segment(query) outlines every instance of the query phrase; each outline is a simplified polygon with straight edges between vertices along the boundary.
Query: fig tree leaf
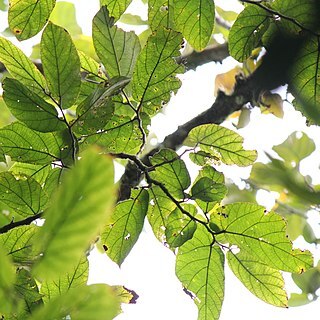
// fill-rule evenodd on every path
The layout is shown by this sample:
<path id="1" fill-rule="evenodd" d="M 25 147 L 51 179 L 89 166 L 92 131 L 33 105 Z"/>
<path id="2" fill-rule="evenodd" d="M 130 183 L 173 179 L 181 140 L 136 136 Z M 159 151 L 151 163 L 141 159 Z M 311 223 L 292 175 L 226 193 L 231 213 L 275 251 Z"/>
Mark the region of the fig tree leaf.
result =
<path id="1" fill-rule="evenodd" d="M 247 166 L 252 164 L 257 159 L 257 152 L 250 150 L 244 150 L 242 144 L 244 139 L 238 134 L 231 130 L 215 124 L 208 124 L 199 126 L 191 130 L 188 137 L 189 142 L 196 146 L 216 160 L 218 159 L 228 165 L 235 164 L 239 166 Z"/>
<path id="2" fill-rule="evenodd" d="M 56 108 L 35 93 L 31 91 L 24 85 L 17 80 L 9 78 L 6 78 L 3 82 L 3 86 L 4 92 L 3 97 L 6 104 L 14 116 L 20 121 L 26 124 L 31 129 L 42 132 L 49 132 L 62 130 L 67 128 L 66 124 L 59 118 Z"/>
<path id="3" fill-rule="evenodd" d="M 100 5 L 102 6 L 106 6 L 110 13 L 110 16 L 114 17 L 116 22 L 116 20 L 118 20 L 125 11 L 132 1 L 133 0 L 100 0 Z"/>
<path id="4" fill-rule="evenodd" d="M 178 249 L 176 264 L 176 274 L 186 290 L 190 292 L 199 310 L 198 319 L 203 320 L 210 320 L 208 319 L 218 320 L 220 313 L 224 296 L 224 255 L 220 248 L 214 245 L 212 237 L 202 225 L 198 225 L 197 229 L 192 239 L 188 241 Z"/>
<path id="5" fill-rule="evenodd" d="M 56 2 L 55 0 L 10 0 L 10 4 L 8 14 L 8 18 L 9 26 L 11 30 L 15 35 L 18 40 L 25 40 L 30 38 L 34 36 L 45 26 L 54 7 Z"/>
<path id="6" fill-rule="evenodd" d="M 80 71 L 80 60 L 75 45 L 74 45 L 70 36 L 66 30 L 50 22 L 45 29 L 42 35 L 40 46 L 42 64 L 49 89 L 61 108 L 66 109 L 72 106 L 79 94 L 81 82 Z"/>
<path id="7" fill-rule="evenodd" d="M 141 52 L 137 60 L 133 75 L 132 82 L 133 97 L 142 106 L 142 110 L 152 117 L 161 107 L 163 103 L 167 103 L 170 99 L 172 93 L 176 93 L 181 86 L 181 82 L 175 75 L 184 72 L 184 67 L 175 62 L 174 57 L 181 56 L 179 51 L 182 40 L 182 35 L 170 29 L 160 28 L 152 33 L 148 39 L 146 45 Z"/>
<path id="8" fill-rule="evenodd" d="M 252 50 L 259 46 L 259 42 L 260 42 L 263 35 L 266 31 L 268 29 L 270 17 L 266 10 L 255 5 L 248 5 L 238 16 L 236 20 L 230 30 L 229 37 L 229 49 L 230 55 L 238 61 L 242 62 L 248 58 L 251 54 Z"/>
<path id="9" fill-rule="evenodd" d="M 120 266 L 129 253 L 136 242 L 142 230 L 148 207 L 149 196 L 146 190 L 141 189 L 133 193 L 132 197 L 128 200 L 126 200 L 117 204 L 109 222 L 105 227 L 105 229 L 101 236 L 101 240 L 105 247 L 107 255 Z"/>
<path id="10" fill-rule="evenodd" d="M 101 224 L 109 219 L 116 198 L 113 174 L 113 163 L 110 157 L 99 155 L 97 151 L 93 149 L 89 149 L 81 155 L 83 156 L 72 169 L 63 176 L 62 183 L 55 196 L 55 198 L 50 207 L 44 214 L 45 222 L 39 231 L 35 243 L 43 255 L 34 267 L 32 272 L 40 279 L 49 281 L 56 280 L 74 267 L 75 261 L 79 261 L 92 241 L 94 241 L 101 230 Z"/>
<path id="11" fill-rule="evenodd" d="M 287 293 L 284 289 L 284 279 L 279 271 L 269 267 L 269 266 L 262 262 L 254 256 L 242 251 L 235 254 L 228 250 L 227 257 L 228 263 L 230 268 L 239 279 L 252 293 L 265 302 L 278 307 L 287 307 L 288 303 Z"/>
<path id="12" fill-rule="evenodd" d="M 98 56 L 104 65 L 107 73 L 109 77 L 122 76 L 126 76 L 131 77 L 135 63 L 140 50 L 140 43 L 138 38 L 134 32 L 126 32 L 114 25 L 114 19 L 110 16 L 107 8 L 103 6 L 93 19 L 93 26 L 92 30 L 94 47 Z"/>
<path id="13" fill-rule="evenodd" d="M 180 31 L 193 48 L 199 51 L 204 49 L 207 45 L 211 37 L 213 30 L 215 18 L 215 6 L 213 1 L 191 0 L 174 0 L 174 15 L 176 28 Z"/>

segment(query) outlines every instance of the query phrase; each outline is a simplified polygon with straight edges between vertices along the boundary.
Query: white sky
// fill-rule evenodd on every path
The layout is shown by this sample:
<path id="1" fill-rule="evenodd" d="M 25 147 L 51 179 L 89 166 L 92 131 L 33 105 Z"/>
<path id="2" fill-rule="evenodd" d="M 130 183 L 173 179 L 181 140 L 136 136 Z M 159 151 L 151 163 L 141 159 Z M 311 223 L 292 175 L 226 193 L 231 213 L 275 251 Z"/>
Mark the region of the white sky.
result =
<path id="1" fill-rule="evenodd" d="M 153 236 L 150 227 L 146 225 L 136 245 L 120 269 L 104 255 L 94 252 L 90 258 L 91 265 L 90 282 L 105 282 L 109 284 L 122 284 L 136 291 L 140 297 L 136 305 L 123 306 L 124 313 L 117 317 L 117 320 L 175 320 L 179 319 L 190 320 L 197 320 L 197 309 L 193 302 L 187 295 L 183 293 L 181 285 L 175 276 L 174 269 L 175 260 L 172 252 L 160 244 Z M 191 71 L 181 77 L 183 81 L 183 85 L 176 97 L 173 98 L 165 113 L 159 116 L 157 121 L 153 121 L 153 128 L 160 140 L 178 126 L 176 120 L 183 123 L 211 105 L 214 99 L 213 90 L 215 74 L 228 70 L 235 62 L 230 59 L 221 65 L 212 63 L 198 68 L 196 72 Z M 282 320 L 299 320 L 307 318 L 311 319 L 320 312 L 320 300 L 305 306 L 296 308 L 282 309 L 270 306 L 253 296 L 227 269 L 226 274 L 226 295 L 220 320 L 240 319 L 253 320 L 267 320 L 271 319 Z M 260 151 L 269 149 L 275 144 L 281 143 L 292 131 L 305 129 L 304 120 L 289 106 L 285 106 L 285 114 L 284 119 L 278 119 L 272 116 L 261 115 L 258 111 L 254 111 L 254 119 L 251 124 L 240 132 L 245 138 L 245 144 L 247 148 L 254 148 Z M 79 23 L 86 34 L 90 34 L 91 28 L 91 21 L 99 6 L 98 1 L 72 0 L 77 6 L 77 15 Z M 319 129 L 307 129 L 309 137 L 319 140 Z M 228 174 L 235 176 L 239 174 L 239 170 L 229 167 Z M 0 28 L 2 29 L 8 24 L 2 14 L 0 20 Z M 234 0 L 226 1 L 215 1 L 225 5 L 233 4 Z M 319 164 L 319 156 L 313 156 L 313 163 Z M 240 171 L 244 176 L 248 174 L 248 169 Z M 142 12 L 139 7 L 137 13 Z M 307 165 L 306 171 L 311 167 Z M 320 219 L 318 214 L 315 219 Z M 28 47 L 30 42 L 26 41 Z"/>

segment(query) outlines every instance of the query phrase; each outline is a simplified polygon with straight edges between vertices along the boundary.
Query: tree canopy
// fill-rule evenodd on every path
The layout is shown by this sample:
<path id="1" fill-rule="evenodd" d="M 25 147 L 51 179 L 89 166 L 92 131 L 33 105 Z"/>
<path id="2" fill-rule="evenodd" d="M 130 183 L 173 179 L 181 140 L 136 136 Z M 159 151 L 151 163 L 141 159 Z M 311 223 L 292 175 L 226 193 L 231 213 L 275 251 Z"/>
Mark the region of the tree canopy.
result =
<path id="1" fill-rule="evenodd" d="M 8 27 L 0 38 L 0 66 L 2 94 L 0 101 L 0 313 L 1 319 L 112 319 L 121 312 L 121 303 L 139 303 L 135 289 L 104 284 L 87 285 L 89 269 L 88 256 L 93 248 L 97 248 L 120 266 L 134 247 L 146 221 L 151 225 L 154 236 L 174 254 L 176 259 L 175 271 L 183 290 L 198 306 L 198 320 L 219 319 L 224 298 L 225 270 L 227 266 L 249 291 L 266 303 L 279 307 L 302 305 L 317 299 L 320 286 L 320 267 L 310 251 L 293 247 L 292 241 L 302 236 L 307 243 L 316 245 L 320 241 L 308 219 L 310 212 L 318 212 L 320 207 L 320 186 L 300 170 L 300 163 L 315 151 L 315 142 L 304 133 L 294 132 L 282 143 L 274 146 L 266 162 L 257 161 L 257 151 L 246 149 L 239 129 L 249 124 L 253 108 L 282 119 L 284 100 L 302 113 L 308 125 L 317 127 L 320 123 L 320 8 L 317 0 L 243 0 L 241 13 L 225 10 L 212 0 L 141 0 L 147 8 L 147 18 L 132 14 L 127 9 L 135 0 L 101 0 L 99 9 L 92 21 L 92 37 L 84 35 L 75 18 L 75 9 L 72 3 L 40 0 L 1 0 L 0 10 L 8 12 Z M 152 133 L 151 119 L 163 111 L 181 86 L 180 75 L 209 62 L 222 62 L 230 56 L 239 64 L 234 68 L 215 77 L 215 99 L 209 108 L 180 126 L 156 145 L 151 143 Z M 245 187 L 226 179 L 230 167 L 251 167 L 250 177 L 242 181 Z M 273 208 L 268 210 L 256 201 L 259 190 L 273 191 L 277 194 Z M 282 272 L 289 272 L 302 292 L 288 296 Z M 27 40 L 41 34 L 29 57 L 15 43 Z M 117 182 L 114 174 L 115 164 L 123 166 L 125 172 Z M 231 116 L 237 122 L 232 130 L 223 124 Z M 136 31 L 124 31 L 124 23 Z M 143 27 L 144 32 L 138 32 L 137 26 Z M 283 96 L 276 90 L 281 86 Z"/>

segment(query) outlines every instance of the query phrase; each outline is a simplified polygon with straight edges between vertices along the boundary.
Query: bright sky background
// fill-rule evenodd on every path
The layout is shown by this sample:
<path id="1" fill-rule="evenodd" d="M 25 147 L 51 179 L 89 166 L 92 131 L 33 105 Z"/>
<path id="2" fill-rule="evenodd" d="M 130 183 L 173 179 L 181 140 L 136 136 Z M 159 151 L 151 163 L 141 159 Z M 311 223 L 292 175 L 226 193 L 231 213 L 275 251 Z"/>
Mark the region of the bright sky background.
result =
<path id="1" fill-rule="evenodd" d="M 190 320 L 197 320 L 197 309 L 192 300 L 182 291 L 182 286 L 174 274 L 175 258 L 173 253 L 156 240 L 147 223 L 136 245 L 120 269 L 104 255 L 94 252 L 90 257 L 91 267 L 90 282 L 105 282 L 109 284 L 122 284 L 138 293 L 140 297 L 136 305 L 123 306 L 124 313 L 117 317 L 117 320 L 175 320 L 179 319 Z M 231 68 L 235 63 L 231 58 L 221 64 L 212 63 L 197 68 L 197 72 L 191 71 L 181 76 L 183 84 L 177 95 L 173 98 L 163 114 L 159 115 L 153 123 L 153 129 L 160 140 L 176 128 L 177 124 L 183 123 L 210 106 L 214 100 L 213 91 L 215 74 L 224 72 Z M 270 306 L 253 296 L 226 267 L 226 284 L 224 305 L 222 309 L 221 320 L 239 319 L 254 320 L 267 320 L 271 319 L 280 320 L 299 320 L 307 318 L 311 319 L 320 312 L 320 301 L 298 308 L 282 309 Z M 285 114 L 284 119 L 279 119 L 272 116 L 261 115 L 258 110 L 253 111 L 254 119 L 248 127 L 240 130 L 240 134 L 245 137 L 245 147 L 259 150 L 261 159 L 264 159 L 262 150 L 269 150 L 273 145 L 283 142 L 292 131 L 299 130 L 305 130 L 311 138 L 317 139 L 317 154 L 311 157 L 312 169 L 311 174 L 320 177 L 319 172 L 314 171 L 319 164 L 319 129 L 305 127 L 303 118 L 288 105 L 285 105 Z M 70 0 L 76 4 L 78 21 L 85 34 L 91 34 L 91 21 L 99 6 L 98 1 Z M 249 170 L 230 167 L 227 174 L 236 178 L 240 173 L 243 178 L 248 176 Z M 8 25 L 5 17 L 0 15 L 0 27 L 2 31 Z M 218 1 L 222 6 L 234 5 L 234 0 L 226 1 Z M 313 222 L 320 223 L 319 214 L 315 214 Z M 286 277 L 288 281 L 288 287 L 293 288 L 290 277 Z M 304 167 L 305 175 L 310 167 L 307 163 Z M 140 13 L 143 7 L 136 7 L 136 13 Z M 30 41 L 26 41 L 26 46 L 30 46 Z M 262 200 L 267 199 L 265 194 Z"/>

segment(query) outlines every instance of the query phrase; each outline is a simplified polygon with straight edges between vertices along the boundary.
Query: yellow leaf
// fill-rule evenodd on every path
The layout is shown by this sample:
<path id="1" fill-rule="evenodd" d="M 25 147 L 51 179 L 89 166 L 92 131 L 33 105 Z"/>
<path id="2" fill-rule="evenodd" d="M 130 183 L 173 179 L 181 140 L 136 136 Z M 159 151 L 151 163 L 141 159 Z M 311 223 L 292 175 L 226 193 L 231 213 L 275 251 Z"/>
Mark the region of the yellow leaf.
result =
<path id="1" fill-rule="evenodd" d="M 271 93 L 270 91 L 265 91 L 261 94 L 260 99 L 260 107 L 262 108 L 262 112 L 265 113 L 270 113 L 279 118 L 283 118 L 284 113 L 283 110 L 283 101 L 280 95 L 275 93 Z"/>
<path id="2" fill-rule="evenodd" d="M 234 91 L 234 87 L 236 83 L 236 76 L 242 74 L 242 69 L 240 66 L 236 66 L 236 67 L 232 69 L 225 73 L 219 74 L 216 76 L 215 81 L 215 88 L 214 93 L 216 97 L 218 93 L 218 91 L 222 91 L 227 95 L 232 95 L 233 91 Z"/>

